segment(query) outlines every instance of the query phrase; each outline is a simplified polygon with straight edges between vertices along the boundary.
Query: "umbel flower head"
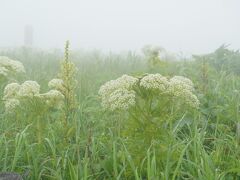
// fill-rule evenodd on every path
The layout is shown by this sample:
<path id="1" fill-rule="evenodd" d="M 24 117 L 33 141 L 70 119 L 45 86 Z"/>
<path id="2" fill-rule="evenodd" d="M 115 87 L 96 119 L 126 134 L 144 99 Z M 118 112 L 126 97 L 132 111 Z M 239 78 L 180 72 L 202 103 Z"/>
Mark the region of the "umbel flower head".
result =
<path id="1" fill-rule="evenodd" d="M 103 85 L 100 87 L 99 94 L 102 96 L 106 96 L 110 94 L 116 90 L 119 89 L 125 89 L 129 90 L 130 89 L 135 85 L 137 84 L 138 80 L 138 79 L 131 76 L 125 75 L 124 75 L 119 78 L 115 80 L 112 80 L 107 82 Z"/>
<path id="2" fill-rule="evenodd" d="M 35 81 L 25 81 L 20 87 L 18 94 L 18 96 L 23 97 L 34 97 L 34 96 L 39 94 L 40 90 L 40 85 Z"/>
<path id="3" fill-rule="evenodd" d="M 46 103 L 51 107 L 55 107 L 53 108 L 60 109 L 63 105 L 64 99 L 64 95 L 59 91 L 57 90 L 50 90 L 49 92 L 39 95 L 42 97 L 46 100 Z"/>
<path id="4" fill-rule="evenodd" d="M 11 59 L 5 56 L 0 56 L 0 77 L 1 75 L 6 77 L 10 74 L 12 74 L 25 73 L 25 69 L 22 63 L 18 61 L 14 60 Z"/>
<path id="5" fill-rule="evenodd" d="M 102 100 L 102 105 L 104 108 L 112 110 L 112 111 L 117 110 L 126 110 L 133 106 L 135 103 L 135 92 L 132 90 L 133 86 L 137 84 L 138 80 L 138 79 L 131 76 L 125 75 L 123 75 L 123 76 L 115 80 L 112 80 L 106 83 L 100 87 L 99 94 L 101 96 Z"/>
<path id="6" fill-rule="evenodd" d="M 170 94 L 174 96 L 175 97 L 183 99 L 186 103 L 187 104 L 192 107 L 197 108 L 198 108 L 200 103 L 196 95 L 193 94 L 194 88 L 193 84 L 191 80 L 182 76 L 174 76 L 174 77 L 170 79 L 170 83 L 169 90 Z"/>
<path id="7" fill-rule="evenodd" d="M 10 112 L 14 110 L 18 105 L 19 107 L 22 98 L 32 98 L 39 95 L 40 87 L 40 85 L 35 81 L 26 81 L 21 85 L 17 83 L 11 83 L 5 86 L 3 99 L 5 103 L 5 108 L 6 112 Z"/>
<path id="8" fill-rule="evenodd" d="M 7 99 L 5 102 L 5 111 L 7 112 L 11 112 L 15 110 L 15 108 L 19 106 L 20 105 L 20 101 L 18 99 L 12 98 L 11 99 Z"/>
<path id="9" fill-rule="evenodd" d="M 109 97 L 108 98 L 104 98 L 102 104 L 105 108 L 112 110 L 110 111 L 121 110 L 126 110 L 135 105 L 135 92 L 132 90 L 128 90 L 124 88 L 120 88 L 122 89 L 118 89 L 111 93 Z"/>
<path id="10" fill-rule="evenodd" d="M 169 87 L 169 83 L 168 79 L 160 74 L 149 74 L 142 78 L 140 82 L 140 86 L 141 86 L 146 89 L 153 90 L 158 90 L 162 92 L 166 92 L 167 91 Z"/>
<path id="11" fill-rule="evenodd" d="M 170 79 L 171 88 L 174 88 L 171 90 L 175 91 L 183 89 L 188 89 L 190 91 L 194 91 L 194 86 L 191 80 L 185 77 L 181 76 L 174 76 L 174 77 Z"/>
<path id="12" fill-rule="evenodd" d="M 21 84 L 15 83 L 11 83 L 7 85 L 4 90 L 4 96 L 3 98 L 4 100 L 17 97 L 18 95 L 19 90 L 21 86 L 19 85 Z"/>
<path id="13" fill-rule="evenodd" d="M 136 104 L 136 97 L 139 95 L 137 90 L 135 89 L 139 88 L 149 93 L 155 92 L 154 93 L 155 96 L 165 96 L 165 95 L 169 98 L 180 100 L 189 106 L 197 109 L 199 105 L 199 101 L 196 95 L 194 95 L 194 88 L 193 84 L 191 80 L 182 76 L 174 76 L 173 78 L 169 79 L 165 77 L 160 74 L 147 74 L 147 75 L 139 79 L 131 76 L 125 75 L 115 80 L 111 80 L 100 87 L 99 94 L 102 100 L 102 105 L 103 107 L 112 111 L 117 110 L 126 110 L 132 107 Z M 144 99 L 145 97 L 141 97 Z"/>
<path id="14" fill-rule="evenodd" d="M 0 76 L 6 77 L 8 74 L 9 70 L 4 67 L 1 67 L 0 65 Z"/>
<path id="15" fill-rule="evenodd" d="M 40 94 L 40 85 L 35 81 L 25 81 L 25 82 L 21 84 L 15 83 L 11 83 L 6 86 L 4 90 L 4 94 L 3 99 L 5 104 L 5 108 L 6 112 L 10 112 L 14 111 L 14 109 L 20 105 L 23 100 L 31 99 L 33 98 L 37 98 L 42 101 L 46 103 L 49 107 L 59 109 L 62 105 L 64 100 L 64 96 L 60 91 L 56 90 L 50 90 L 49 92 L 42 94 Z"/>
<path id="16" fill-rule="evenodd" d="M 21 85 L 17 83 L 11 83 L 7 85 L 6 86 L 4 90 L 4 94 L 3 98 L 4 100 L 12 98 L 27 97 L 32 97 L 38 95 L 39 95 L 40 87 L 40 85 L 35 81 L 26 81 Z"/>
<path id="17" fill-rule="evenodd" d="M 64 88 L 64 83 L 62 79 L 51 79 L 53 80 L 49 81 L 48 86 L 50 89 L 53 89 L 62 91 Z"/>

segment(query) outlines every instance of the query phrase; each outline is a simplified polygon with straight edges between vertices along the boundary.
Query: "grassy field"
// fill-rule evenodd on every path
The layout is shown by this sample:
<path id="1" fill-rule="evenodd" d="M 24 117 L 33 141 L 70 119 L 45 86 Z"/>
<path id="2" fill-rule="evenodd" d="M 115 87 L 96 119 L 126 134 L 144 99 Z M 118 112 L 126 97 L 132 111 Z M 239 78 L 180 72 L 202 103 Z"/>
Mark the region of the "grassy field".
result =
<path id="1" fill-rule="evenodd" d="M 27 170 L 31 170 L 28 179 L 85 179 L 147 179 L 151 180 L 162 179 L 191 179 L 208 180 L 227 179 L 231 180 L 240 179 L 240 120 L 239 116 L 240 88 L 240 52 L 229 50 L 223 46 L 212 53 L 202 56 L 194 56 L 192 60 L 171 61 L 160 61 L 152 66 L 149 65 L 149 57 L 132 52 L 118 54 L 110 53 L 105 54 L 98 51 L 69 51 L 69 58 L 75 65 L 77 69 L 75 76 L 72 76 L 75 84 L 73 89 L 75 105 L 73 109 L 53 110 L 46 110 L 45 105 L 34 102 L 26 102 L 13 113 L 6 113 L 3 100 L 0 105 L 0 172 L 13 171 L 22 174 Z M 100 87 L 109 80 L 113 80 L 127 74 L 136 77 L 140 77 L 147 73 L 152 74 L 159 73 L 165 77 L 182 76 L 191 79 L 195 87 L 194 94 L 198 97 L 200 104 L 198 108 L 193 109 L 181 107 L 177 102 L 163 104 L 164 100 L 159 94 L 150 98 L 157 101 L 157 109 L 154 113 L 148 99 L 150 93 L 141 91 L 138 101 L 139 109 L 135 108 L 130 111 L 110 111 L 101 107 L 101 99 L 98 93 Z M 0 55 L 22 62 L 26 70 L 26 73 L 13 79 L 1 81 L 0 97 L 3 97 L 4 88 L 7 84 L 16 80 L 21 83 L 27 80 L 37 81 L 41 87 L 41 92 L 46 92 L 48 88 L 48 82 L 61 72 L 61 64 L 64 59 L 64 53 L 59 51 L 45 51 L 23 48 L 1 51 Z"/>

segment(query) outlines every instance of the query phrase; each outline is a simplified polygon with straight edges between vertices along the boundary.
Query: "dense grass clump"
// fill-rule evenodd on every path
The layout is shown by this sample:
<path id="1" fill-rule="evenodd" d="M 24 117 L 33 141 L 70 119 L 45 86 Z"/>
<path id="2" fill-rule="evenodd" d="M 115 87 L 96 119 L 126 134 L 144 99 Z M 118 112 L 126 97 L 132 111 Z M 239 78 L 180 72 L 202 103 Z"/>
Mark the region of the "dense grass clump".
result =
<path id="1" fill-rule="evenodd" d="M 240 138 L 239 106 L 240 98 L 240 81 L 238 65 L 240 60 L 240 55 L 238 51 L 232 51 L 223 46 L 213 53 L 202 56 L 194 56 L 194 59 L 188 60 L 169 61 L 158 58 L 158 53 L 151 54 L 146 56 L 131 52 L 119 54 L 110 53 L 106 54 L 96 51 L 89 52 L 81 51 L 69 51 L 67 43 L 65 53 L 58 51 L 45 51 L 23 48 L 0 51 L 0 55 L 19 61 L 24 65 L 25 72 L 19 76 L 11 73 L 11 78 L 0 78 L 0 171 L 4 172 L 13 171 L 22 174 L 29 170 L 29 179 L 155 179 L 240 179 L 240 150 L 239 146 Z M 15 83 L 20 89 L 25 82 L 37 82 L 40 88 L 36 93 L 22 97 L 18 91 L 13 97 L 18 100 L 20 104 L 12 113 L 5 111 L 6 102 L 4 90 L 7 84 Z"/>

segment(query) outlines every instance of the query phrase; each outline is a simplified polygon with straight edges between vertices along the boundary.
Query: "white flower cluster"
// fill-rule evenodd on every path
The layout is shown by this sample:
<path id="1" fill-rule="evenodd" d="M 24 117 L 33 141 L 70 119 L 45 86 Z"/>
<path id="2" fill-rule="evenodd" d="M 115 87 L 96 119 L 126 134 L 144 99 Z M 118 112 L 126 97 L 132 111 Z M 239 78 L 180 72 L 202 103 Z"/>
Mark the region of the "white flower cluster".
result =
<path id="1" fill-rule="evenodd" d="M 40 85 L 35 81 L 25 81 L 23 84 L 22 83 L 18 92 L 18 96 L 21 97 L 33 97 L 37 95 L 39 95 L 40 89 Z"/>
<path id="2" fill-rule="evenodd" d="M 191 80 L 185 77 L 181 76 L 175 76 L 169 80 L 165 77 L 159 74 L 149 74 L 141 79 L 140 83 L 140 87 L 141 86 L 148 90 L 157 90 L 161 93 L 165 93 L 164 92 L 173 96 L 176 97 L 183 99 L 184 102 L 192 107 L 197 108 L 199 105 L 199 101 L 197 97 L 193 94 L 194 90 L 194 86 Z"/>
<path id="3" fill-rule="evenodd" d="M 181 76 L 174 76 L 174 77 L 170 79 L 170 81 L 171 85 L 175 85 L 172 87 L 176 88 L 180 88 L 179 89 L 185 88 L 191 91 L 195 90 L 194 89 L 194 86 L 191 80 L 185 77 Z"/>
<path id="4" fill-rule="evenodd" d="M 169 82 L 168 79 L 160 74 L 148 74 L 148 75 L 142 78 L 140 82 L 140 86 L 144 87 L 145 89 L 152 90 L 160 90 L 161 92 L 165 92 L 167 91 L 169 86 Z"/>
<path id="5" fill-rule="evenodd" d="M 45 99 L 48 106 L 56 108 L 56 109 L 60 109 L 62 107 L 64 100 L 64 96 L 60 91 L 56 90 L 50 90 L 49 92 L 39 95 Z"/>
<path id="6" fill-rule="evenodd" d="M 194 88 L 193 84 L 191 80 L 182 76 L 174 76 L 174 77 L 170 79 L 170 82 L 169 91 L 172 95 L 176 97 L 181 98 L 186 102 L 186 104 L 190 105 L 191 107 L 198 108 L 200 103 L 196 95 L 193 94 Z"/>
<path id="7" fill-rule="evenodd" d="M 9 70 L 4 67 L 1 67 L 0 65 L 0 76 L 2 76 L 6 77 L 7 76 L 9 71 L 7 71 Z"/>
<path id="8" fill-rule="evenodd" d="M 51 79 L 53 80 L 49 81 L 48 86 L 50 89 L 60 90 L 60 91 L 64 89 L 63 83 L 64 85 L 64 83 L 62 79 Z"/>
<path id="9" fill-rule="evenodd" d="M 4 95 L 3 99 L 5 100 L 7 99 L 16 98 L 18 96 L 18 92 L 21 86 L 19 85 L 21 84 L 15 83 L 10 83 L 12 84 L 8 84 L 5 88 L 4 91 Z"/>
<path id="10" fill-rule="evenodd" d="M 129 90 L 130 89 L 138 82 L 138 79 L 131 76 L 125 75 L 123 75 L 123 76 L 115 80 L 113 80 L 109 81 L 102 86 L 100 87 L 99 94 L 102 96 L 108 95 L 112 93 L 114 91 L 121 88 L 124 88 Z"/>
<path id="11" fill-rule="evenodd" d="M 25 73 L 25 69 L 22 63 L 18 61 L 14 60 L 11 59 L 5 56 L 0 56 L 0 76 L 2 76 L 7 77 L 10 73 L 13 74 L 21 73 Z"/>
<path id="12" fill-rule="evenodd" d="M 7 112 L 11 112 L 15 110 L 15 108 L 19 106 L 20 105 L 20 101 L 17 99 L 16 99 L 12 98 L 14 99 L 9 99 L 6 101 L 5 102 L 5 111 Z"/>
<path id="13" fill-rule="evenodd" d="M 174 76 L 173 78 L 169 79 L 165 77 L 160 74 L 148 74 L 139 80 L 139 79 L 126 75 L 124 75 L 116 80 L 112 80 L 106 83 L 100 88 L 99 93 L 102 99 L 102 105 L 103 107 L 112 111 L 119 109 L 120 110 L 126 110 L 135 105 L 136 91 L 133 91 L 137 88 L 142 88 L 148 91 L 152 91 L 160 96 L 165 94 L 171 97 L 181 100 L 188 105 L 194 108 L 198 108 L 199 104 L 199 101 L 196 95 L 194 95 L 194 88 L 193 84 L 191 80 L 182 76 Z M 138 85 L 139 86 L 133 86 Z"/>
<path id="14" fill-rule="evenodd" d="M 14 110 L 16 107 L 20 105 L 21 100 L 25 99 L 34 98 L 39 98 L 44 101 L 48 105 L 55 108 L 59 108 L 63 102 L 64 98 L 64 97 L 60 91 L 56 90 L 50 90 L 49 92 L 42 94 L 40 94 L 40 85 L 35 81 L 25 81 L 24 83 L 20 84 L 16 83 L 12 83 L 7 85 L 4 90 L 4 94 L 3 99 L 5 103 L 5 108 L 6 112 L 10 112 Z"/>
<path id="15" fill-rule="evenodd" d="M 106 83 L 100 87 L 99 94 L 101 96 L 102 100 L 102 105 L 104 108 L 112 110 L 112 111 L 117 110 L 125 110 L 129 108 L 135 104 L 135 92 L 131 89 L 137 84 L 138 80 L 138 79 L 131 76 L 125 75 L 123 75 L 123 76 L 115 80 L 112 80 Z"/>
<path id="16" fill-rule="evenodd" d="M 20 105 L 20 102 L 21 98 L 31 97 L 31 98 L 37 95 L 39 95 L 40 87 L 40 86 L 37 82 L 33 81 L 25 81 L 23 84 L 13 83 L 7 85 L 4 90 L 4 94 L 3 99 L 5 103 L 5 110 L 8 112 L 10 112 Z"/>
<path id="17" fill-rule="evenodd" d="M 46 101 L 49 106 L 52 107 L 59 109 L 63 106 L 65 97 L 64 96 L 62 93 L 64 90 L 64 81 L 61 79 L 53 79 L 49 81 L 48 86 L 51 90 L 43 95 L 47 101 Z"/>
<path id="18" fill-rule="evenodd" d="M 32 97 L 38 95 L 39 95 L 40 87 L 40 85 L 35 81 L 25 81 L 23 84 L 13 83 L 7 85 L 4 90 L 4 96 L 3 98 L 4 100 L 19 97 Z"/>
<path id="19" fill-rule="evenodd" d="M 130 107 L 135 105 L 135 91 L 131 90 L 129 90 L 122 88 L 123 89 L 118 89 L 112 93 L 106 102 L 103 101 L 103 105 L 113 111 L 118 109 L 122 110 L 126 110 L 130 108 Z"/>

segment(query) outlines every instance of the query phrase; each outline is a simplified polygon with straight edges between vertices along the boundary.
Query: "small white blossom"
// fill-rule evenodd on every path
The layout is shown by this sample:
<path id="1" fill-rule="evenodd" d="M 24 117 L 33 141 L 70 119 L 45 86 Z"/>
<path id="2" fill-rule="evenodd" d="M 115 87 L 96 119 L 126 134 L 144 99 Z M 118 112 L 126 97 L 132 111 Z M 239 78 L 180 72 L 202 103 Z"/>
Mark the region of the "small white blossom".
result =
<path id="1" fill-rule="evenodd" d="M 49 88 L 59 90 L 63 90 L 64 87 L 63 86 L 64 83 L 62 79 L 51 79 L 53 80 L 49 81 L 48 86 Z"/>
<path id="2" fill-rule="evenodd" d="M 115 80 L 117 81 L 123 85 L 125 89 L 126 88 L 128 89 L 134 86 L 138 81 L 138 79 L 137 78 L 124 74 L 126 75 L 124 75 L 117 79 Z"/>
<path id="3" fill-rule="evenodd" d="M 139 80 L 138 79 L 131 76 L 125 75 L 123 75 L 123 76 L 115 80 L 112 80 L 106 83 L 102 86 L 100 87 L 99 94 L 101 96 L 102 100 L 102 106 L 107 109 L 109 109 L 113 111 L 118 109 L 121 110 L 125 110 L 129 108 L 135 104 L 135 93 L 132 89 L 134 85 L 136 85 Z"/>
<path id="4" fill-rule="evenodd" d="M 0 78 L 1 76 L 6 77 L 7 76 L 9 71 L 7 71 L 9 70 L 4 67 L 1 67 L 0 65 Z"/>
<path id="5" fill-rule="evenodd" d="M 140 82 L 140 86 L 144 87 L 145 89 L 154 90 L 160 90 L 162 92 L 167 91 L 167 90 L 169 86 L 169 84 L 168 79 L 160 74 L 150 74 L 142 78 Z"/>
<path id="6" fill-rule="evenodd" d="M 198 98 L 193 93 L 194 89 L 192 81 L 190 79 L 180 76 L 174 76 L 174 77 L 170 79 L 170 83 L 169 92 L 174 96 L 183 99 L 184 102 L 190 106 L 196 108 L 198 108 L 199 104 L 200 104 Z"/>
<path id="7" fill-rule="evenodd" d="M 196 95 L 195 95 L 190 91 L 186 89 L 182 89 L 182 91 L 179 91 L 174 94 L 174 96 L 181 99 L 188 105 L 194 108 L 198 108 L 200 104 L 200 103 Z"/>
<path id="8" fill-rule="evenodd" d="M 181 91 L 181 89 L 188 89 L 188 90 L 193 92 L 194 91 L 194 87 L 192 81 L 190 79 L 180 76 L 174 76 L 174 77 L 170 79 L 170 87 L 172 91 Z"/>
<path id="9" fill-rule="evenodd" d="M 56 90 L 50 90 L 49 92 L 42 94 L 41 95 L 41 96 L 46 98 L 49 99 L 54 99 L 63 100 L 64 98 L 64 96 L 60 91 Z"/>
<path id="10" fill-rule="evenodd" d="M 3 99 L 5 100 L 10 98 L 14 98 L 16 97 L 21 86 L 17 83 L 11 83 L 7 85 L 4 89 L 4 95 Z"/>
<path id="11" fill-rule="evenodd" d="M 25 73 L 25 69 L 22 63 L 18 61 L 14 60 L 11 59 L 5 56 L 0 56 L 0 67 L 4 67 L 6 69 L 10 72 L 15 73 Z"/>
<path id="12" fill-rule="evenodd" d="M 130 76 L 125 75 L 115 80 L 112 80 L 106 83 L 100 88 L 99 93 L 101 97 L 102 101 L 102 105 L 103 107 L 112 111 L 119 110 L 126 110 L 135 105 L 136 97 L 136 92 L 134 90 L 139 87 L 148 90 L 155 90 L 160 93 L 154 94 L 163 97 L 165 93 L 169 98 L 176 98 L 176 100 L 180 100 L 191 107 L 198 108 L 199 104 L 199 101 L 196 95 L 193 94 L 194 89 L 192 81 L 190 79 L 180 76 L 175 76 L 169 80 L 165 77 L 160 74 L 149 74 L 143 77 L 140 81 L 139 86 L 135 86 L 139 81 L 138 79 Z"/>
<path id="13" fill-rule="evenodd" d="M 112 111 L 119 110 L 126 110 L 135 105 L 135 92 L 133 90 L 129 90 L 122 88 L 124 89 L 119 89 L 110 94 L 108 98 L 103 99 L 103 100 L 102 104 L 104 108 L 109 109 Z"/>
<path id="14" fill-rule="evenodd" d="M 20 101 L 17 99 L 11 98 L 13 99 L 7 99 L 5 102 L 5 111 L 9 113 L 14 111 L 16 107 L 20 105 Z"/>
<path id="15" fill-rule="evenodd" d="M 18 61 L 14 61 L 12 60 L 10 64 L 11 70 L 16 73 L 25 73 L 25 69 L 22 63 Z"/>
<path id="16" fill-rule="evenodd" d="M 5 111 L 8 112 L 12 111 L 14 110 L 16 106 L 20 105 L 20 97 L 27 97 L 32 96 L 39 93 L 40 86 L 34 81 L 26 81 L 21 85 L 17 83 L 11 83 L 6 86 L 4 90 L 4 94 L 3 98 L 5 106 Z"/>
<path id="17" fill-rule="evenodd" d="M 199 108 L 200 103 L 196 95 L 192 94 L 189 96 L 188 97 L 186 100 L 186 103 L 190 106 L 194 108 Z"/>
<path id="18" fill-rule="evenodd" d="M 40 89 L 40 85 L 35 81 L 25 81 L 23 84 L 13 83 L 7 85 L 4 90 L 4 95 L 3 99 L 5 104 L 5 112 L 9 112 L 14 110 L 16 106 L 20 105 L 21 101 L 30 98 L 37 98 L 43 102 L 46 102 L 47 105 L 52 108 L 60 109 L 64 103 L 65 96 L 59 91 L 57 90 L 50 90 L 49 92 L 42 94 L 39 93 Z"/>
<path id="19" fill-rule="evenodd" d="M 18 95 L 21 97 L 32 97 L 39 94 L 40 89 L 40 85 L 35 81 L 25 81 L 21 86 L 19 90 Z"/>
<path id="20" fill-rule="evenodd" d="M 135 85 L 137 84 L 138 80 L 138 79 L 131 76 L 125 75 L 123 75 L 123 76 L 115 80 L 108 81 L 108 82 L 101 86 L 99 91 L 99 95 L 103 96 L 107 96 L 114 91 L 121 88 L 130 89 Z"/>
<path id="21" fill-rule="evenodd" d="M 64 100 L 64 96 L 60 91 L 56 90 L 50 90 L 49 92 L 39 95 L 44 98 L 45 101 L 46 99 L 46 103 L 50 106 L 58 109 L 59 107 L 60 109 L 63 104 Z"/>

